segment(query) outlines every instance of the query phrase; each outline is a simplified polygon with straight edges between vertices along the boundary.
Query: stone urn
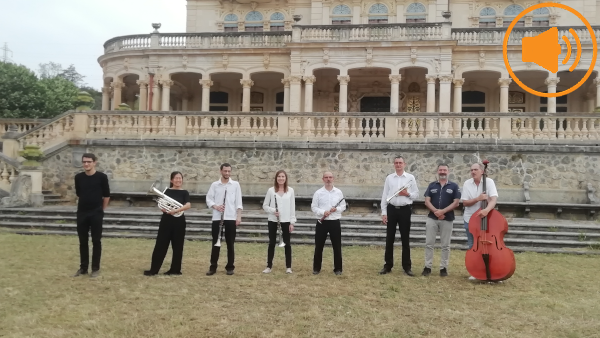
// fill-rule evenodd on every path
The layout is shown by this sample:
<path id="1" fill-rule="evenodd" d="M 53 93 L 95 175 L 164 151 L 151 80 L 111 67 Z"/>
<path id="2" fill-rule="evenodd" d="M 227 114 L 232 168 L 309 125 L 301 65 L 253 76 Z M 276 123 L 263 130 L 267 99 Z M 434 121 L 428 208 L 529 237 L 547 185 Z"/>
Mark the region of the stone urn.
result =
<path id="1" fill-rule="evenodd" d="M 75 104 L 77 105 L 76 110 L 77 112 L 88 111 L 92 110 L 94 106 L 95 102 L 94 98 L 87 92 L 85 91 L 79 91 Z"/>
<path id="2" fill-rule="evenodd" d="M 41 166 L 40 160 L 43 158 L 43 153 L 38 145 L 26 145 L 23 150 L 19 152 L 19 155 L 26 159 L 21 165 L 25 167 L 37 167 Z"/>
<path id="3" fill-rule="evenodd" d="M 132 110 L 126 103 L 122 103 L 114 110 L 126 111 L 130 111 Z"/>

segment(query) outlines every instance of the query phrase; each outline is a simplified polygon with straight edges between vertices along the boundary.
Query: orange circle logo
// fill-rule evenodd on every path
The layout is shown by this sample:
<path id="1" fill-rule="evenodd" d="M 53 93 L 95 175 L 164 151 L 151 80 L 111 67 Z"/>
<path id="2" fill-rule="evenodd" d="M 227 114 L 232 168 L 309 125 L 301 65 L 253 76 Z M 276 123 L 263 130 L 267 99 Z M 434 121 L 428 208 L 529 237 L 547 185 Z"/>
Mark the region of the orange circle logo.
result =
<path id="1" fill-rule="evenodd" d="M 571 93 L 580 87 L 589 77 L 593 71 L 596 62 L 597 52 L 597 43 L 594 31 L 589 23 L 579 12 L 568 6 L 556 3 L 540 3 L 525 10 L 515 17 L 507 29 L 503 42 L 503 56 L 505 65 L 511 77 L 521 88 L 530 93 L 542 97 L 558 97 Z M 542 7 L 554 7 L 566 10 L 577 16 L 585 25 L 589 31 L 593 46 L 592 50 L 593 54 L 591 63 L 584 77 L 574 86 L 566 90 L 555 93 L 543 93 L 535 90 L 527 86 L 516 77 L 510 66 L 507 55 L 507 47 L 509 37 L 516 23 L 528 13 Z M 574 30 L 570 29 L 571 34 L 576 38 L 578 47 L 578 54 L 575 63 L 579 61 L 581 50 L 580 43 Z M 568 50 L 566 60 L 570 57 L 571 51 L 569 42 L 563 35 L 563 39 L 566 41 Z M 544 53 L 544 50 L 539 50 L 539 53 Z M 575 68 L 571 67 L 570 72 Z M 563 64 L 567 62 L 564 60 Z"/>

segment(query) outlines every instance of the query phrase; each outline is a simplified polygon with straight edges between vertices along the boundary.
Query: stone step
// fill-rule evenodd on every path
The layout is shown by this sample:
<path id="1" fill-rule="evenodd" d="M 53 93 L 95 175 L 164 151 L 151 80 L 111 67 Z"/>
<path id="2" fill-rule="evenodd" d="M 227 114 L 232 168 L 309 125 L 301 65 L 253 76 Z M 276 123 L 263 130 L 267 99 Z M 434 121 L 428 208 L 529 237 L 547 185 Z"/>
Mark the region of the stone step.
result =
<path id="1" fill-rule="evenodd" d="M 45 201 L 49 199 L 62 199 L 62 195 L 58 194 L 48 193 L 47 194 L 43 194 L 44 198 Z"/>
<path id="2" fill-rule="evenodd" d="M 55 198 L 48 199 L 44 198 L 44 203 L 47 204 L 54 204 L 65 203 L 69 203 L 72 202 L 68 199 L 53 199 Z"/>
<path id="3" fill-rule="evenodd" d="M 600 250 L 583 250 L 579 248 L 545 248 L 526 246 L 511 246 L 510 249 L 517 253 L 522 252 L 555 253 L 579 254 L 590 255 L 600 255 Z M 5 229 L 2 231 L 13 233 L 27 235 L 60 235 L 77 236 L 77 231 L 30 230 L 16 229 Z M 157 238 L 154 234 L 136 233 L 111 232 L 103 232 L 103 237 L 110 238 L 126 238 L 153 239 Z M 378 241 L 353 241 L 343 240 L 342 245 L 379 246 L 384 246 L 386 242 Z M 268 243 L 268 238 L 260 237 L 236 237 L 236 242 L 261 243 Z M 314 245 L 314 240 L 310 239 L 291 238 L 291 244 L 297 244 Z M 210 241 L 211 237 L 192 234 L 186 234 L 186 239 L 192 241 L 197 240 Z M 454 244 L 450 246 L 452 250 L 466 250 L 464 245 Z M 411 247 L 425 247 L 424 243 L 411 243 Z M 396 242 L 394 246 L 401 247 L 400 243 Z M 326 245 L 330 245 L 330 241 L 326 240 Z M 439 249 L 439 242 L 434 248 Z"/>
<path id="4" fill-rule="evenodd" d="M 526 232 L 523 234 L 507 234 L 504 239 L 507 246 L 517 245 L 528 246 L 553 247 L 589 247 L 593 245 L 600 245 L 598 240 L 600 236 L 588 236 L 583 239 L 575 236 L 562 236 L 565 238 L 547 238 L 547 233 L 533 234 Z M 9 228 L 18 228 L 52 230 L 76 230 L 76 224 L 72 223 L 47 223 L 25 222 L 12 222 L 0 221 L 0 227 Z M 374 231 L 370 229 L 362 229 L 364 232 L 351 232 L 342 227 L 342 236 L 345 240 L 378 241 L 384 241 L 386 236 L 385 231 Z M 103 228 L 107 231 L 140 232 L 147 233 L 156 233 L 159 227 L 155 226 L 130 226 L 122 225 L 104 224 Z M 241 237 L 268 237 L 268 229 L 248 229 L 240 226 L 237 231 L 237 235 Z M 293 237 L 299 236 L 307 239 L 314 238 L 314 229 L 301 229 L 294 230 Z M 188 227 L 186 232 L 191 233 L 210 234 L 212 228 L 208 227 Z M 413 232 L 411 228 L 411 240 L 421 242 L 425 242 L 425 234 L 424 229 L 419 232 Z M 466 243 L 466 237 L 463 229 L 459 229 L 455 234 L 461 236 L 453 236 L 451 241 L 455 242 Z M 396 237 L 399 241 L 400 236 L 397 231 Z"/>

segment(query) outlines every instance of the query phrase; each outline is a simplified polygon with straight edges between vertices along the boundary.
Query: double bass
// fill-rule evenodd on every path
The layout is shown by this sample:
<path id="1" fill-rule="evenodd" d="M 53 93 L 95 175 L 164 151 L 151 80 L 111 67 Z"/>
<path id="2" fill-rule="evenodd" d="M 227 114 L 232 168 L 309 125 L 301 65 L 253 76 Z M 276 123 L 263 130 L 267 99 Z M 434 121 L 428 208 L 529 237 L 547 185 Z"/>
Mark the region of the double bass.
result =
<path id="1" fill-rule="evenodd" d="M 480 217 L 480 212 L 488 206 L 488 201 L 481 201 L 481 207 L 470 218 L 468 231 L 473 235 L 474 240 L 472 248 L 467 251 L 465 258 L 465 262 L 466 268 L 470 275 L 479 280 L 493 282 L 503 281 L 511 277 L 516 269 L 516 264 L 513 251 L 505 246 L 504 241 L 504 235 L 508 230 L 508 223 L 504 216 L 497 210 L 493 209 L 483 218 Z M 484 168 L 482 179 L 482 188 L 483 194 L 487 192 L 486 185 L 488 160 L 483 160 Z"/>

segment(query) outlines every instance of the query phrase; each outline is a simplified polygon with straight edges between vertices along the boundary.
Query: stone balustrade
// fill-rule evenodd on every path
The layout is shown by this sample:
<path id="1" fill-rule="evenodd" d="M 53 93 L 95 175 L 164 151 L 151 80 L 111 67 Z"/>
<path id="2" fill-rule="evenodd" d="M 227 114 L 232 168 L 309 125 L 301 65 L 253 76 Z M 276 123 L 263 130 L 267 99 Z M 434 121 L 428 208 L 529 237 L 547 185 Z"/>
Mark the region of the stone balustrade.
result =
<path id="1" fill-rule="evenodd" d="M 506 32 L 506 28 L 453 28 L 451 36 L 452 40 L 456 40 L 459 45 L 502 45 Z M 509 45 L 516 45 L 521 44 L 523 37 L 532 37 L 548 30 L 550 27 L 515 27 L 511 33 L 508 42 Z M 581 27 L 558 27 L 558 41 L 560 45 L 565 45 L 562 35 L 570 37 L 569 28 L 573 28 L 580 40 L 582 44 L 592 44 L 592 39 L 587 27 L 583 26 Z M 595 36 L 597 42 L 600 42 L 600 26 L 592 26 Z"/>
<path id="2" fill-rule="evenodd" d="M 16 179 L 18 175 L 18 168 L 19 166 L 17 161 L 9 158 L 2 153 L 0 153 L 0 189 L 10 193 L 11 185 Z"/>
<path id="3" fill-rule="evenodd" d="M 421 114 L 397 113 L 297 113 L 262 112 L 258 114 L 234 112 L 133 112 L 96 111 L 88 113 L 67 113 L 19 136 L 17 140 L 21 149 L 28 144 L 38 145 L 44 150 L 73 139 L 139 139 L 216 140 L 221 139 L 249 141 L 272 141 L 379 142 L 383 143 L 394 142 L 440 143 L 455 142 L 496 142 L 504 140 L 517 144 L 527 144 L 534 140 L 551 141 L 557 143 L 587 142 L 596 143 L 600 138 L 600 117 L 589 113 L 463 113 L 459 116 L 453 113 Z"/>
<path id="4" fill-rule="evenodd" d="M 47 121 L 46 119 L 32 119 L 4 118 L 0 118 L 0 138 L 7 132 L 10 125 L 15 125 L 17 128 L 17 132 L 23 133 Z"/>
<path id="5" fill-rule="evenodd" d="M 133 35 L 116 37 L 109 40 L 104 44 L 105 54 L 125 50 L 156 49 L 203 49 L 226 48 L 283 48 L 290 43 L 373 41 L 410 41 L 433 40 L 456 40 L 459 45 L 501 45 L 505 36 L 506 28 L 450 28 L 451 23 L 415 23 L 340 25 L 295 25 L 292 31 L 240 32 L 171 33 L 164 33 Z M 515 27 L 511 33 L 508 43 L 512 45 L 520 44 L 523 37 L 535 36 L 549 29 L 549 27 Z M 569 28 L 574 28 L 583 45 L 591 42 L 591 35 L 585 26 L 579 27 L 559 27 L 559 43 L 563 44 L 562 35 L 570 36 Z M 600 26 L 592 26 L 597 41 L 600 41 Z"/>

